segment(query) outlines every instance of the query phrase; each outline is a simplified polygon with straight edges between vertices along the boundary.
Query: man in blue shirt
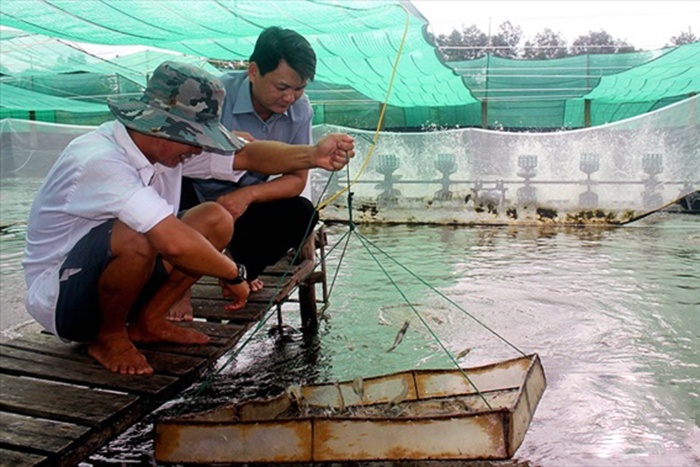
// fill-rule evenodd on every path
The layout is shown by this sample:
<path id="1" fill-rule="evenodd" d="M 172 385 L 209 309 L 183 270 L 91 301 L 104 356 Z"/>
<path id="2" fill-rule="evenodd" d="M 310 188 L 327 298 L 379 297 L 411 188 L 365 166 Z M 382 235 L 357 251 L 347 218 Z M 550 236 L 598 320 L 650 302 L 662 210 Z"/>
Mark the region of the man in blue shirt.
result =
<path id="1" fill-rule="evenodd" d="M 312 140 L 312 127 L 313 111 L 304 90 L 315 74 L 316 56 L 309 42 L 295 31 L 272 26 L 261 33 L 250 58 L 247 72 L 226 72 L 221 78 L 226 90 L 226 98 L 223 105 L 221 122 L 225 127 L 248 140 L 274 140 L 292 144 L 310 144 Z M 301 195 L 307 183 L 308 170 L 301 170 L 284 174 L 271 180 L 265 175 L 249 171 L 242 175 L 238 182 L 215 180 L 183 179 L 183 209 L 204 201 L 214 200 L 224 206 L 234 217 L 234 234 L 228 249 L 234 260 L 246 266 L 251 291 L 260 290 L 263 285 L 257 277 L 267 266 L 275 263 L 292 248 L 299 248 L 318 220 L 318 215 L 311 201 Z M 179 318 L 189 318 L 189 312 Z"/>

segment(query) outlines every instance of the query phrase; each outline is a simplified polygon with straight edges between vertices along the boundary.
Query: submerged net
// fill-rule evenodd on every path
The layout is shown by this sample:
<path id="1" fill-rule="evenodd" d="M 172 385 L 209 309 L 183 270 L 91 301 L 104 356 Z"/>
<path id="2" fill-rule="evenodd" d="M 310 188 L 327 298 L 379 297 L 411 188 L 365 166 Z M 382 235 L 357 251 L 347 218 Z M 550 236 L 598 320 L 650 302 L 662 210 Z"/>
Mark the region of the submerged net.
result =
<path id="1" fill-rule="evenodd" d="M 551 133 L 515 133 L 473 129 L 412 133 L 380 133 L 373 148 L 371 132 L 323 125 L 314 127 L 315 138 L 332 131 L 344 131 L 356 136 L 357 155 L 347 168 L 331 177 L 327 171 L 312 171 L 312 190 L 314 201 L 324 206 L 320 215 L 327 220 L 348 220 L 348 193 L 332 196 L 347 186 L 347 178 L 358 181 L 351 187 L 353 221 L 363 222 L 465 224 L 550 223 L 572 224 L 585 223 L 623 223 L 646 212 L 658 209 L 682 196 L 700 189 L 700 97 L 696 96 L 654 112 L 617 123 L 589 129 Z M 0 122 L 0 164 L 2 189 L 41 180 L 62 150 L 73 138 L 94 128 L 5 119 Z M 2 224 L 23 220 L 2 218 Z M 366 169 L 360 170 L 366 159 Z"/>

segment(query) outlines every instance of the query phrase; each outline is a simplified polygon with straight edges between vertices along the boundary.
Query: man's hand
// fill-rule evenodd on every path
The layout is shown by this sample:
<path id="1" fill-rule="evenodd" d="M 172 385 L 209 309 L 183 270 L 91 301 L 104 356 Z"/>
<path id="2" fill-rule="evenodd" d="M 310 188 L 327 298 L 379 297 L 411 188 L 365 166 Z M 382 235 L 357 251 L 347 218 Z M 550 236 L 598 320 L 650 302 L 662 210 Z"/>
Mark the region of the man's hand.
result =
<path id="1" fill-rule="evenodd" d="M 293 145 L 271 140 L 258 140 L 247 144 L 235 154 L 232 166 L 233 170 L 250 170 L 270 175 L 281 174 L 318 167 L 331 171 L 336 171 L 342 169 L 354 155 L 354 139 L 348 135 L 342 134 L 330 134 L 323 138 L 315 145 Z"/>
<path id="2" fill-rule="evenodd" d="M 355 154 L 354 149 L 354 139 L 348 135 L 344 134 L 329 134 L 316 143 L 315 148 L 314 160 L 316 166 L 331 171 L 337 171 L 343 168 Z"/>
<path id="3" fill-rule="evenodd" d="M 232 302 L 224 306 L 225 311 L 235 311 L 244 307 L 250 292 L 250 289 L 247 281 L 244 281 L 239 284 L 233 285 L 221 281 L 223 296 L 226 298 L 232 299 Z"/>
<path id="4" fill-rule="evenodd" d="M 255 140 L 255 139 L 250 133 L 243 131 L 232 131 L 233 134 L 238 137 L 244 139 L 248 142 L 256 141 Z"/>
<path id="5" fill-rule="evenodd" d="M 233 217 L 234 222 L 243 214 L 254 200 L 254 192 L 253 187 L 244 187 L 221 196 L 215 201 L 222 205 Z"/>

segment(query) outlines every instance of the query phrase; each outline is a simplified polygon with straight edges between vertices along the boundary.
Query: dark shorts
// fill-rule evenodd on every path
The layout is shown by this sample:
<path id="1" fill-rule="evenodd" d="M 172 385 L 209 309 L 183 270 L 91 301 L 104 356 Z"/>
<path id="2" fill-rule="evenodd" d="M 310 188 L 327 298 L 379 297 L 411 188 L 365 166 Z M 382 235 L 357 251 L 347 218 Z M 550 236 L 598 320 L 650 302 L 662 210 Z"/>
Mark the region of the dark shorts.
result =
<path id="1" fill-rule="evenodd" d="M 71 250 L 60 269 L 60 286 L 56 314 L 56 326 L 58 335 L 64 339 L 77 342 L 90 342 L 96 337 L 101 321 L 98 287 L 100 277 L 112 258 L 111 247 L 111 235 L 115 220 L 109 220 L 89 231 Z M 156 262 L 153 274 L 144 287 L 131 309 L 131 313 L 138 312 L 150 299 L 165 281 L 168 275 L 160 256 Z"/>

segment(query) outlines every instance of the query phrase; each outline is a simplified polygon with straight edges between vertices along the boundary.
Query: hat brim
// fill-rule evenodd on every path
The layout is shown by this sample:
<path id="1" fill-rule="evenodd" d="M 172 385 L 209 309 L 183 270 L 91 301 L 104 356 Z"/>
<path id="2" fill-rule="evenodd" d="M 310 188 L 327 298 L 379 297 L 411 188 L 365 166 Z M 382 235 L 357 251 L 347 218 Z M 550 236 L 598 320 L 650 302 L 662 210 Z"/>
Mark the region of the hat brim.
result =
<path id="1" fill-rule="evenodd" d="M 193 121 L 159 108 L 150 105 L 140 100 L 128 100 L 108 99 L 108 106 L 115 117 L 126 126 L 141 133 L 203 148 L 205 150 L 218 153 L 234 153 L 245 145 L 239 138 L 232 136 L 226 128 L 219 122 L 210 124 Z"/>

